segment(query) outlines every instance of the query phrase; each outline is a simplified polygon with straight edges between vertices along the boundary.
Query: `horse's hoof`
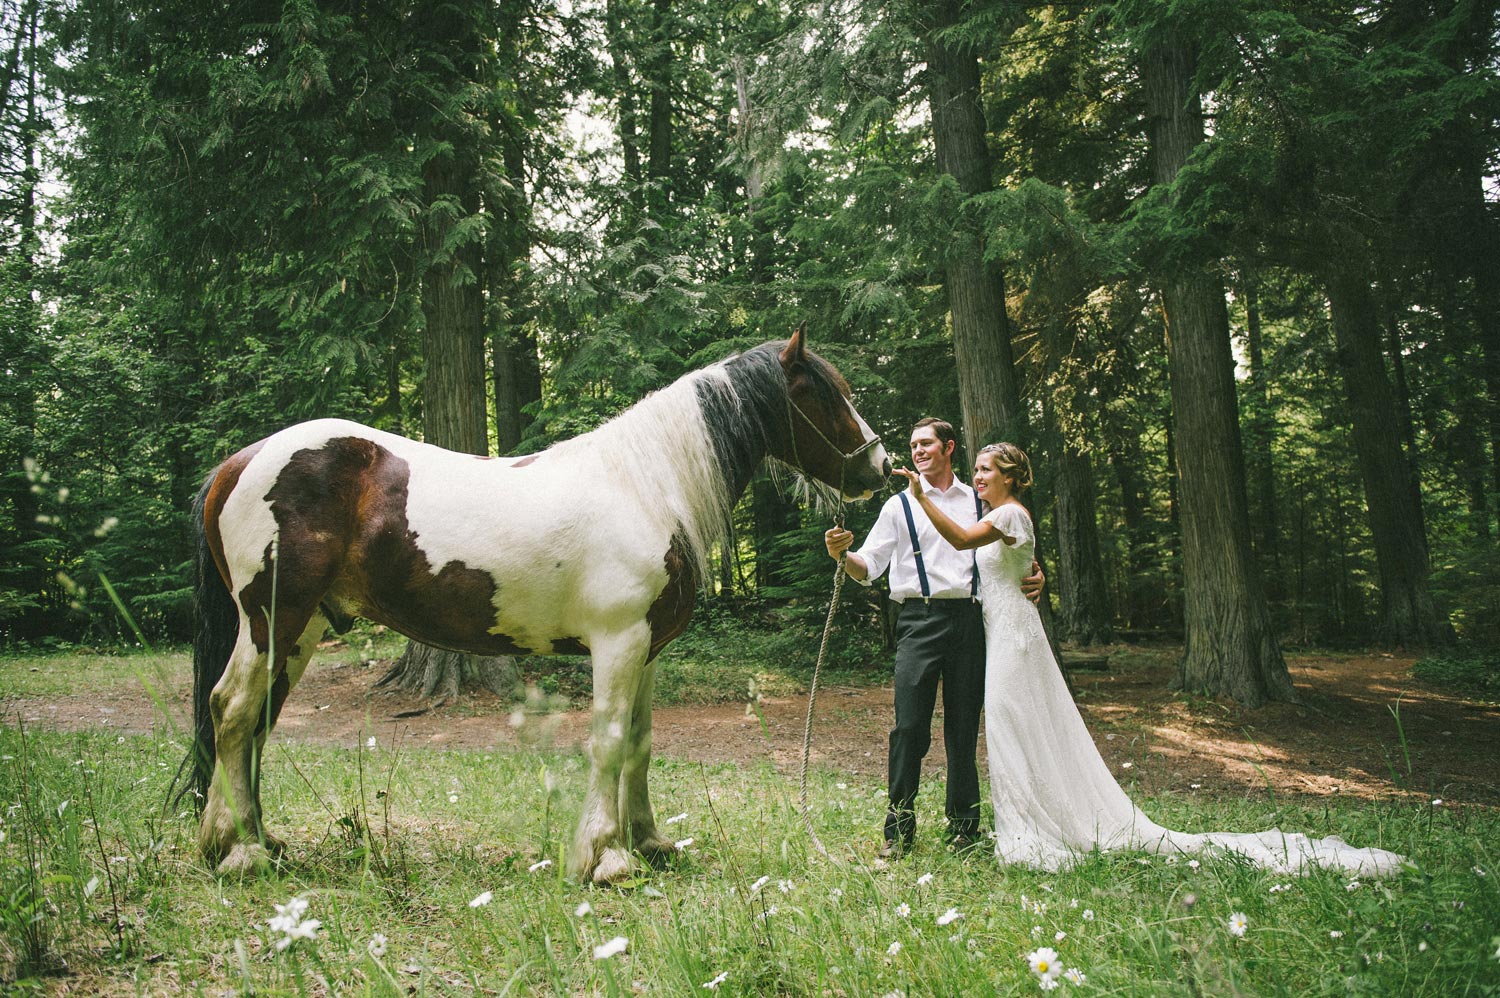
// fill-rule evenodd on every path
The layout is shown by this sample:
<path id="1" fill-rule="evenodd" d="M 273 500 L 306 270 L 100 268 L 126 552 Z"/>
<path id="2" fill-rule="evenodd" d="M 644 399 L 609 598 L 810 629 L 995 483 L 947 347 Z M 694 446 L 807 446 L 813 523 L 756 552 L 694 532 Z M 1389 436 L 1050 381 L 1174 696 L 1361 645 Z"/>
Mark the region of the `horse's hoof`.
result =
<path id="1" fill-rule="evenodd" d="M 612 884 L 626 879 L 632 874 L 632 863 L 630 854 L 620 847 L 609 847 L 602 852 L 598 863 L 593 870 L 592 881 L 599 884 Z"/>
<path id="2" fill-rule="evenodd" d="M 233 846 L 225 857 L 217 866 L 217 876 L 224 877 L 244 878 L 258 876 L 268 869 L 272 861 L 271 852 L 257 843 L 241 843 Z"/>
<path id="3" fill-rule="evenodd" d="M 654 833 L 644 837 L 636 839 L 636 850 L 650 862 L 659 862 L 672 859 L 678 856 L 681 852 L 673 842 Z"/>
<path id="4" fill-rule="evenodd" d="M 286 851 L 286 841 L 269 833 L 263 833 L 263 840 L 264 846 L 273 857 L 280 858 Z"/>

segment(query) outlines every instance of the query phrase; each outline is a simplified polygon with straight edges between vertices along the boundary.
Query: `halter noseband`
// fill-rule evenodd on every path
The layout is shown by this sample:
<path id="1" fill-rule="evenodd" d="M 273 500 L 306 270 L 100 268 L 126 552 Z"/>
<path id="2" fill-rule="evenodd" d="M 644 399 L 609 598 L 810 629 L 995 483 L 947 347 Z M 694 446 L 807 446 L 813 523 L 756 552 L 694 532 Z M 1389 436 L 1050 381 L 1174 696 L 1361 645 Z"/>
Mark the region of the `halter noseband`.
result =
<path id="1" fill-rule="evenodd" d="M 836 495 L 836 523 L 842 527 L 844 512 L 844 486 L 848 463 L 881 442 L 878 434 L 852 451 L 844 453 L 792 399 L 789 387 L 787 395 L 789 442 L 794 462 L 799 469 L 807 471 L 800 457 L 795 438 L 795 430 L 791 417 L 794 412 L 825 446 L 838 455 L 840 463 L 839 484 Z M 816 483 L 820 489 L 827 489 L 826 485 L 809 474 L 808 480 Z"/>

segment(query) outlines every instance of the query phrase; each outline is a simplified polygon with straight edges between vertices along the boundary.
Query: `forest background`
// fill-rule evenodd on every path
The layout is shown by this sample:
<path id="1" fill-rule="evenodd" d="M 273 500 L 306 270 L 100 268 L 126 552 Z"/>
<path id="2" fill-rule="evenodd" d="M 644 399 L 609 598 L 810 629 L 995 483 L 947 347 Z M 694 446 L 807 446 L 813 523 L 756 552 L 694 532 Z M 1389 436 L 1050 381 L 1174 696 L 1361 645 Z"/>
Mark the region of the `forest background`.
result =
<path id="1" fill-rule="evenodd" d="M 242 446 L 299 419 L 340 415 L 472 453 L 528 453 L 591 428 L 687 371 L 807 322 L 811 345 L 848 375 L 860 410 L 898 454 L 914 419 L 936 413 L 961 427 L 960 469 L 982 443 L 1004 438 L 1028 448 L 1055 636 L 1080 646 L 1145 635 L 1183 639 L 1182 686 L 1254 704 L 1290 696 L 1283 645 L 1460 647 L 1493 680 L 1500 637 L 1500 243 L 1496 5 L 1465 0 L 1073 2 L 611 0 L 393 3 L 0 0 L 0 645 L 185 639 L 190 633 L 191 500 L 207 470 Z M 821 621 L 832 566 L 819 538 L 830 519 L 762 477 L 744 497 L 700 599 L 702 621 Z M 875 594 L 849 600 L 850 628 L 879 635 L 885 603 Z M 849 510 L 861 537 L 879 503 Z"/>

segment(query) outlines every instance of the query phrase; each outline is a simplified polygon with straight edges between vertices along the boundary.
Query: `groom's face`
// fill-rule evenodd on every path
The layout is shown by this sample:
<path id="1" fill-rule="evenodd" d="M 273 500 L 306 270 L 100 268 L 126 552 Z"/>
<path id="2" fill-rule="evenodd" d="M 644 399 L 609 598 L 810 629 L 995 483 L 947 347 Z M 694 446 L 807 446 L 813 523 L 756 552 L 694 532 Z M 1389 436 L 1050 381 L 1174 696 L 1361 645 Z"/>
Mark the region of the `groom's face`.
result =
<path id="1" fill-rule="evenodd" d="M 951 445 L 941 442 L 931 426 L 923 426 L 914 430 L 910 440 L 910 445 L 913 465 L 917 471 L 929 480 L 935 476 L 942 477 L 951 467 Z"/>

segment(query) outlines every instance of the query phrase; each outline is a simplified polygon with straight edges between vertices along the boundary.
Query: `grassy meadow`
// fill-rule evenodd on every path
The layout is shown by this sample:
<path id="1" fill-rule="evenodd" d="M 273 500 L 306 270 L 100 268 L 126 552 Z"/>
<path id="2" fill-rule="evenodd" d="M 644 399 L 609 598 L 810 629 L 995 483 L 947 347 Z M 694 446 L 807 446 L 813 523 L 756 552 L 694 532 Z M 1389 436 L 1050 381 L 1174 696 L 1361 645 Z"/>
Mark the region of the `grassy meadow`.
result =
<path id="1" fill-rule="evenodd" d="M 0 991 L 45 994 L 475 995 L 584 994 L 891 995 L 1025 994 L 1047 989 L 1126 995 L 1500 994 L 1500 817 L 1493 809 L 1453 807 L 1413 795 L 1399 804 L 1315 806 L 1273 801 L 1263 791 L 1227 801 L 1170 794 L 1140 802 L 1157 821 L 1187 830 L 1288 828 L 1396 849 L 1412 859 L 1401 877 L 1374 882 L 1326 872 L 1282 877 L 1229 860 L 1090 855 L 1064 874 L 998 869 L 988 856 L 951 856 L 939 846 L 941 786 L 927 783 L 917 852 L 888 866 L 873 859 L 885 797 L 882 781 L 817 771 L 810 780 L 812 819 L 831 859 L 813 849 L 795 809 L 795 784 L 764 763 L 737 768 L 658 759 L 652 770 L 653 797 L 663 830 L 685 843 L 681 860 L 616 889 L 585 887 L 567 880 L 561 865 L 584 790 L 587 762 L 577 751 L 494 753 L 392 749 L 381 742 L 346 748 L 270 745 L 264 796 L 269 828 L 289 841 L 283 865 L 256 881 L 217 880 L 195 855 L 193 816 L 161 809 L 185 743 L 164 724 L 152 735 L 46 733 L 9 715 L 0 728 Z M 0 660 L 7 693 L 67 685 L 67 655 Z M 174 668 L 141 655 L 128 660 L 138 680 Z M 1046 946 L 1057 954 L 1048 978 L 1033 972 L 1030 957 Z"/>

